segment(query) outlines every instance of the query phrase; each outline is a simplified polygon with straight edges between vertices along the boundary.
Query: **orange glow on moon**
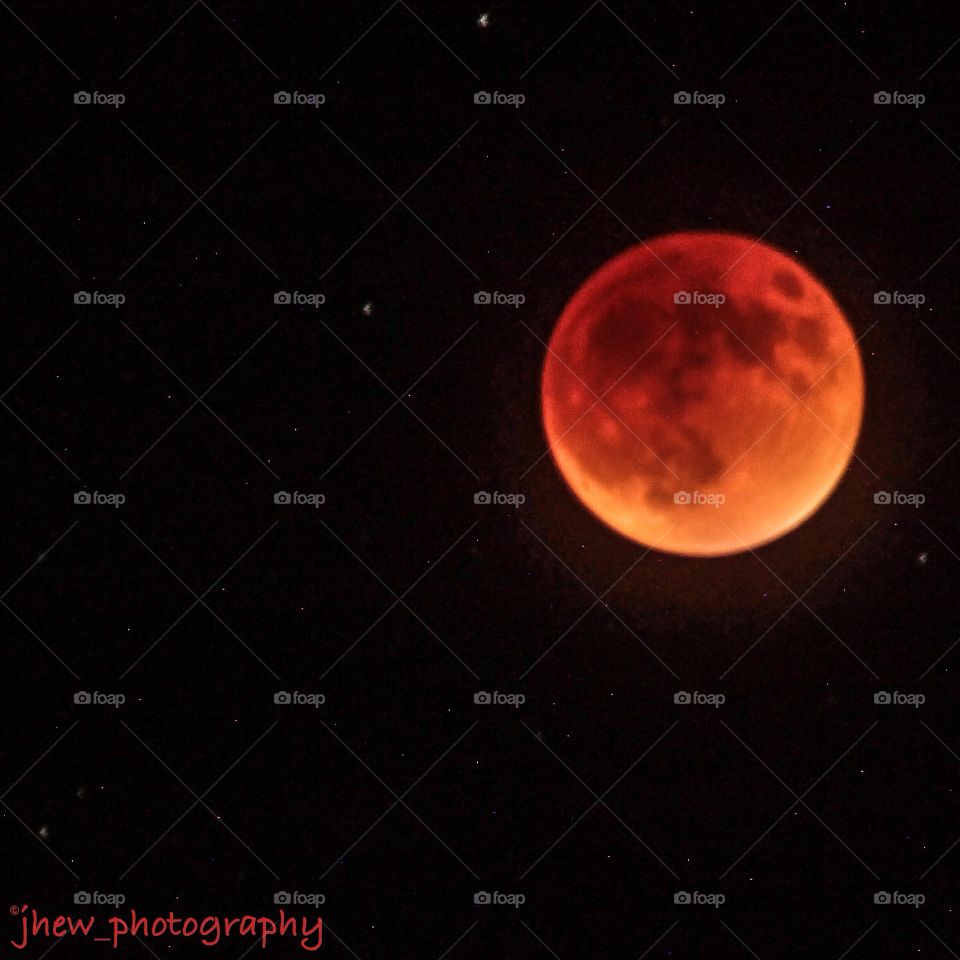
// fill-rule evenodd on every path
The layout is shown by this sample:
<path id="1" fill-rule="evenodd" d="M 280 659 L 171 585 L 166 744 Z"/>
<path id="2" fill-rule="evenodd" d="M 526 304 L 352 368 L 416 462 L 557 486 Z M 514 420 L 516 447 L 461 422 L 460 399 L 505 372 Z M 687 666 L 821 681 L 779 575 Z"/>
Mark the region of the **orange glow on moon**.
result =
<path id="1" fill-rule="evenodd" d="M 864 370 L 852 330 L 826 288 L 794 258 L 749 237 L 717 232 L 691 232 L 666 235 L 627 250 L 607 262 L 584 283 L 565 308 L 550 339 L 542 379 L 542 416 L 552 455 L 564 479 L 587 508 L 616 531 L 647 546 L 683 555 L 712 556 L 740 552 L 780 537 L 807 519 L 831 493 L 849 462 L 859 431 L 864 405 Z"/>

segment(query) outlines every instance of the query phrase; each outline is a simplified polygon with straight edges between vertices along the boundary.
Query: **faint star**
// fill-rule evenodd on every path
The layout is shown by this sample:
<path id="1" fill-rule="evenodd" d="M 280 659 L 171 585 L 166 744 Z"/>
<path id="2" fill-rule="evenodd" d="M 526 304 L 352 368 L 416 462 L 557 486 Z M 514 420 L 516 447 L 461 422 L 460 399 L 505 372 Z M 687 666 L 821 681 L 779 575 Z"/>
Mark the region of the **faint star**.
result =
<path id="1" fill-rule="evenodd" d="M 372 315 L 374 311 L 373 303 L 370 301 L 363 303 L 362 310 L 363 315 L 368 317 Z"/>
<path id="2" fill-rule="evenodd" d="M 485 28 L 489 26 L 490 19 L 488 11 L 478 17 L 477 21 L 477 25 L 481 28 Z"/>

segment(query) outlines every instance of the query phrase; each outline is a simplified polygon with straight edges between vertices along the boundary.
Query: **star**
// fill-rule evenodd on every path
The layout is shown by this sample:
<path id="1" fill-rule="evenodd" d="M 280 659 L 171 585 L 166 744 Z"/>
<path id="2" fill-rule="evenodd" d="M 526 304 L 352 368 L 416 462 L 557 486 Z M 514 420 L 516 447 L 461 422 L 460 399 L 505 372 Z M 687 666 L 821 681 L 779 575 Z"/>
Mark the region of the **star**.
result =
<path id="1" fill-rule="evenodd" d="M 478 17 L 477 21 L 477 25 L 481 28 L 485 28 L 489 26 L 490 20 L 489 12 L 485 12 Z"/>
<path id="2" fill-rule="evenodd" d="M 374 311 L 374 309 L 372 301 L 368 301 L 363 304 L 362 309 L 363 315 L 368 317 L 372 315 Z"/>
<path id="3" fill-rule="evenodd" d="M 925 550 L 917 556 L 917 560 L 919 564 L 924 565 L 928 562 L 929 556 L 928 558 L 928 554 Z"/>

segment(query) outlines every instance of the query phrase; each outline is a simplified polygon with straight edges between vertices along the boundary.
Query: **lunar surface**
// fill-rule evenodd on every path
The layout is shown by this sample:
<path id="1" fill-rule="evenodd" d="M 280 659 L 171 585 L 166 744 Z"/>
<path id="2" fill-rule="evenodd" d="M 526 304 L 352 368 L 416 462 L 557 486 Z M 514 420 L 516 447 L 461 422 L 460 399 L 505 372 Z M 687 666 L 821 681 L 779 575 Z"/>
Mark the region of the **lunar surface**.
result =
<path id="1" fill-rule="evenodd" d="M 826 288 L 797 260 L 755 239 L 726 233 L 693 232 L 668 235 L 628 249 L 605 264 L 582 285 L 564 310 L 549 341 L 542 379 L 542 413 L 550 450 L 563 478 L 584 505 L 614 530 L 645 545 L 677 554 L 711 556 L 741 552 L 782 536 L 810 517 L 830 494 L 848 465 L 859 433 L 864 401 L 864 380 L 860 354 L 850 327 Z"/>

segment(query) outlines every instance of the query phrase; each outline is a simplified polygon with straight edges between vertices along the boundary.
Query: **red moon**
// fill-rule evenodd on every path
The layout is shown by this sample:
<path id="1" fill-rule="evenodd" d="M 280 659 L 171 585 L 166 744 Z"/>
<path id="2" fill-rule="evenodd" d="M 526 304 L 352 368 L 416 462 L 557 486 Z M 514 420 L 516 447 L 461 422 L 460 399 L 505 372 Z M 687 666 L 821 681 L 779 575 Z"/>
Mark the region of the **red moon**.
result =
<path id="1" fill-rule="evenodd" d="M 833 490 L 848 464 L 858 436 L 864 405 L 864 375 L 858 347 L 850 326 L 826 288 L 796 259 L 753 238 L 720 232 L 687 232 L 663 236 L 623 251 L 590 276 L 566 306 L 550 339 L 542 377 L 542 413 L 550 449 L 561 474 L 582 503 L 605 523 L 628 538 L 663 551 L 692 556 L 717 556 L 748 550 L 786 534 L 813 514 Z"/>

